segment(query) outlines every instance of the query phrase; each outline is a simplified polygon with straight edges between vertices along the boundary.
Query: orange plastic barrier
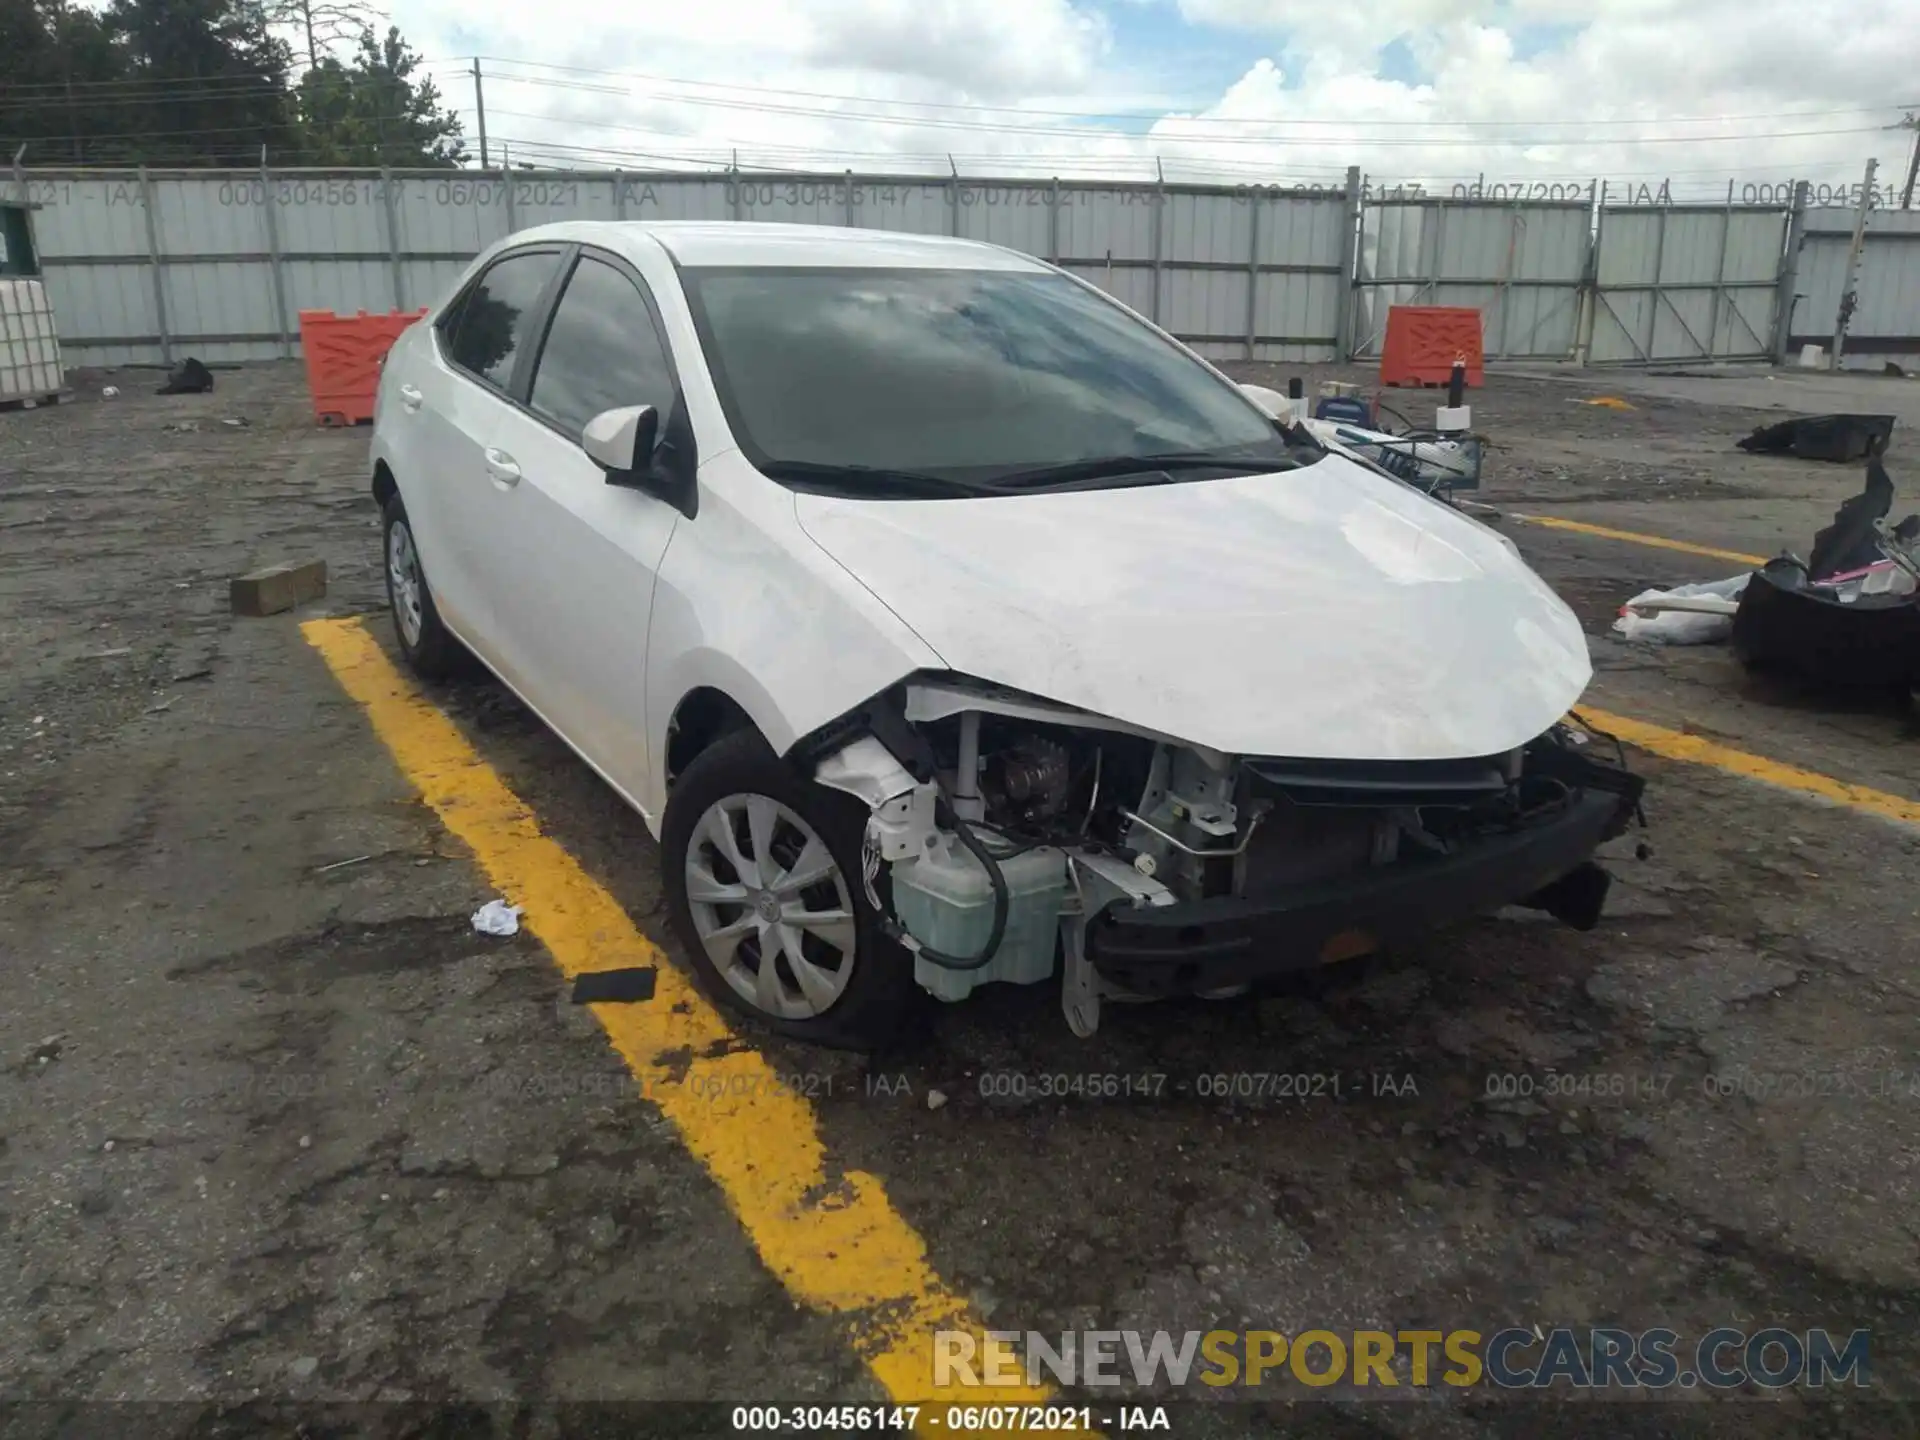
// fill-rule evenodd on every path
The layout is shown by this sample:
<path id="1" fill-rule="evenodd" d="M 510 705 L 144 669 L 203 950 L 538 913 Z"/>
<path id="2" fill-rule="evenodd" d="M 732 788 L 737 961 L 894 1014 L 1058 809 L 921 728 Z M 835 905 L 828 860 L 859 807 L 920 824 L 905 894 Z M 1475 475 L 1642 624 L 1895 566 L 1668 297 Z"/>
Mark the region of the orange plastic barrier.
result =
<path id="1" fill-rule="evenodd" d="M 300 331 L 310 393 L 316 418 L 322 425 L 350 425 L 371 421 L 382 360 L 400 334 L 428 311 L 424 308 L 418 311 L 346 316 L 327 311 L 303 310 L 299 312 Z"/>
<path id="2" fill-rule="evenodd" d="M 1447 385 L 1456 360 L 1465 361 L 1467 383 L 1472 386 L 1483 385 L 1482 313 L 1476 308 L 1392 305 L 1389 310 L 1380 370 L 1380 383 L 1390 386 Z"/>

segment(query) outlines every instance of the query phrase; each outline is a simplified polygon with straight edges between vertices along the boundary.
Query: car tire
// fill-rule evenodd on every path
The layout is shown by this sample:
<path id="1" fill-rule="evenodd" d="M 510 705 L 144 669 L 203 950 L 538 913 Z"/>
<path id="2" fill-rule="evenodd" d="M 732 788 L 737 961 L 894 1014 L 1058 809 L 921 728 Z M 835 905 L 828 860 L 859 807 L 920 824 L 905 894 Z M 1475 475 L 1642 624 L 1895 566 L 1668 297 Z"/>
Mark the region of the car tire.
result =
<path id="1" fill-rule="evenodd" d="M 383 510 L 382 553 L 389 605 L 399 648 L 410 668 L 423 679 L 439 681 L 454 673 L 464 658 L 464 648 L 441 621 L 418 552 L 404 504 L 397 492 L 387 502 Z"/>
<path id="2" fill-rule="evenodd" d="M 901 1048 L 922 1034 L 929 999 L 913 981 L 911 957 L 883 929 L 861 882 L 861 850 L 869 808 L 850 795 L 817 785 L 777 755 L 756 731 L 742 728 L 718 740 L 690 763 L 669 794 L 661 834 L 662 864 L 672 923 L 703 989 L 720 1005 L 782 1035 L 835 1048 L 877 1052 Z M 829 862 L 833 874 L 789 891 L 782 880 L 805 880 Z M 773 982 L 764 975 L 762 944 L 776 945 Z M 773 863 L 761 872 L 754 835 L 763 840 Z M 792 875 L 817 841 L 819 847 L 801 875 Z M 803 952 L 797 967 L 788 951 L 797 943 Z M 822 920 L 793 922 L 794 915 L 820 915 Z M 884 874 L 875 888 L 886 897 Z"/>

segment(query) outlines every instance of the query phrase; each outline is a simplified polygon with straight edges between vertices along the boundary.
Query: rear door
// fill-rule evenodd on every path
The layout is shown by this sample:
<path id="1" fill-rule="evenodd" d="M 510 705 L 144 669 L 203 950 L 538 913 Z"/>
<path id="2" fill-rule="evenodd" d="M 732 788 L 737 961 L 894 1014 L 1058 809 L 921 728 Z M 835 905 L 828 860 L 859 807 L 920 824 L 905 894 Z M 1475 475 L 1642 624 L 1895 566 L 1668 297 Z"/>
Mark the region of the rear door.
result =
<path id="1" fill-rule="evenodd" d="M 490 665 L 498 650 L 493 589 L 499 571 L 493 557 L 503 543 L 506 498 L 514 482 L 509 467 L 500 464 L 493 435 L 510 407 L 516 378 L 523 380 L 568 248 L 550 245 L 505 252 L 476 277 L 436 321 L 432 362 L 410 368 L 393 423 L 409 437 L 406 451 L 415 457 L 398 476 L 430 586 L 447 623 Z"/>
<path id="2" fill-rule="evenodd" d="M 579 445 L 586 422 L 605 410 L 642 404 L 655 406 L 663 428 L 678 396 L 676 375 L 650 293 L 638 271 L 609 253 L 583 248 L 573 260 L 538 351 L 523 406 L 504 416 L 492 444 L 520 470 L 505 520 L 510 549 L 495 557 L 502 672 L 580 752 L 633 801 L 646 794 L 650 761 L 645 740 L 645 652 L 656 574 L 681 514 L 671 504 L 639 489 L 613 485 Z"/>

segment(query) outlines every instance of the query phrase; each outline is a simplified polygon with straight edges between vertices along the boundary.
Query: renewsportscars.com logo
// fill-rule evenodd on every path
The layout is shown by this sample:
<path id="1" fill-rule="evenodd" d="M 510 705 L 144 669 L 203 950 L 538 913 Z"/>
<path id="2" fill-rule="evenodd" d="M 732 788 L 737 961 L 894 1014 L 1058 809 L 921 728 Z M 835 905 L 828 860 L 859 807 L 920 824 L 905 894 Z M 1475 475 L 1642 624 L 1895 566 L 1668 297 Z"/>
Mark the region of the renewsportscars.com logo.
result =
<path id="1" fill-rule="evenodd" d="M 1234 1331 L 985 1332 L 944 1331 L 934 1334 L 932 1380 L 939 1387 L 1035 1386 L 1047 1382 L 1095 1389 L 1129 1384 L 1144 1387 L 1304 1385 L 1309 1387 L 1490 1386 L 1505 1389 L 1624 1389 L 1867 1386 L 1870 1382 L 1870 1331 L 1791 1330 L 1775 1326 L 1749 1331 L 1722 1326 L 1689 1341 L 1672 1329 L 1631 1330 L 1609 1327 L 1506 1328 L 1488 1334 L 1476 1330 Z"/>

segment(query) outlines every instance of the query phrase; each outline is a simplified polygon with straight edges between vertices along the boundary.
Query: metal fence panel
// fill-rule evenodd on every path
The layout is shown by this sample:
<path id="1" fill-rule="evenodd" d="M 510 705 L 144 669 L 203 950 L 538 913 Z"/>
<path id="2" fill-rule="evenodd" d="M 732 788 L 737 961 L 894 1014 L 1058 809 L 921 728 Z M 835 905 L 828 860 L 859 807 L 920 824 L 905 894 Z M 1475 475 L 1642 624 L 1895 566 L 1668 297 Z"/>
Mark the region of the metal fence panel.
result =
<path id="1" fill-rule="evenodd" d="M 166 310 L 175 335 L 192 341 L 195 353 L 204 353 L 217 344 L 220 359 L 270 359 L 279 354 L 279 330 L 274 321 L 271 266 L 257 261 L 169 263 L 162 271 Z"/>
<path id="2" fill-rule="evenodd" d="M 284 266 L 290 321 L 296 325 L 300 309 L 327 310 L 349 315 L 358 311 L 383 312 L 392 308 L 391 269 L 386 259 L 299 259 L 289 259 Z M 260 327 L 264 331 L 272 325 L 269 315 Z"/>
<path id="3" fill-rule="evenodd" d="M 1249 275 L 1243 267 L 1237 271 L 1172 269 L 1163 276 L 1162 288 L 1168 314 L 1179 317 L 1182 336 L 1199 352 L 1212 358 L 1244 358 L 1246 351 Z"/>
<path id="4" fill-rule="evenodd" d="M 1580 300 L 1590 242 L 1589 206 L 1584 202 L 1502 202 L 1439 199 L 1374 201 L 1363 209 L 1357 355 L 1378 356 L 1392 305 L 1454 306 L 1478 309 L 1482 314 L 1483 348 L 1487 358 L 1570 358 L 1576 345 Z"/>
<path id="5" fill-rule="evenodd" d="M 69 331 L 83 337 L 87 363 L 109 365 L 140 363 L 154 359 L 158 321 L 150 268 L 143 259 L 133 262 L 47 268 L 43 279 L 65 351 L 79 348 L 66 338 Z"/>
<path id="6" fill-rule="evenodd" d="M 317 256 L 383 254 L 388 250 L 383 228 L 385 192 L 381 180 L 324 175 L 280 177 L 241 174 L 226 181 L 229 203 L 238 203 L 244 195 L 248 208 L 260 211 L 266 207 L 252 203 L 254 195 L 271 198 L 283 253 Z M 395 208 L 403 217 L 412 218 L 403 198 L 408 186 L 396 181 Z M 434 214 L 456 215 L 457 208 L 435 208 Z M 454 248 L 459 242 L 450 238 L 445 248 Z"/>
<path id="7" fill-rule="evenodd" d="M 719 178 L 666 178 L 654 176 L 623 179 L 618 191 L 617 218 L 629 220 L 674 220 L 722 221 L 732 218 L 732 202 L 740 187 L 731 185 Z"/>
<path id="8" fill-rule="evenodd" d="M 38 207 L 32 222 L 41 256 L 79 255 L 145 257 L 147 252 L 144 199 L 141 184 L 133 172 L 118 172 L 110 177 L 29 172 L 23 186 L 25 200 Z"/>
<path id="9" fill-rule="evenodd" d="M 1261 274 L 1255 303 L 1255 340 L 1252 358 L 1273 362 L 1325 363 L 1334 352 L 1339 320 L 1339 296 L 1345 282 L 1336 275 L 1282 274 Z"/>
<path id="10" fill-rule="evenodd" d="M 85 363 L 169 362 L 188 351 L 215 362 L 297 353 L 297 311 L 414 308 L 442 299 L 475 253 L 505 235 L 554 219 L 773 220 L 969 236 L 1057 261 L 1214 357 L 1313 362 L 1335 359 L 1349 323 L 1360 355 L 1377 355 L 1387 307 L 1394 303 L 1469 304 L 1482 310 L 1489 358 L 1564 358 L 1577 352 L 1587 260 L 1594 262 L 1590 358 L 1602 362 L 1760 358 L 1770 353 L 1782 263 L 1786 211 L 1760 206 L 1604 206 L 1595 230 L 1585 203 L 1441 199 L 1369 201 L 1357 241 L 1345 196 L 1254 187 L 883 176 L 248 169 L 228 171 L 28 171 L 21 174 L 64 343 Z M 1871 217 L 1849 340 L 1856 355 L 1920 349 L 1920 215 L 1880 211 Z M 1808 210 L 1791 335 L 1829 343 L 1843 285 L 1853 211 Z"/>
<path id="11" fill-rule="evenodd" d="M 746 221 L 836 226 L 845 226 L 850 192 L 844 178 L 786 177 L 774 179 L 745 176 L 736 182 L 739 199 L 737 218 Z"/>
<path id="12" fill-rule="evenodd" d="M 1150 270 L 1106 267 L 1102 265 L 1070 264 L 1062 267 L 1094 285 L 1142 315 L 1148 314 L 1152 303 L 1153 278 Z"/>
<path id="13" fill-rule="evenodd" d="M 867 183 L 862 189 L 856 222 L 863 228 L 921 234 L 948 234 L 955 223 L 954 188 L 943 182 L 877 180 Z"/>
<path id="14" fill-rule="evenodd" d="M 416 309 L 434 305 L 449 297 L 457 283 L 467 270 L 468 261 L 456 259 L 422 260 L 405 260 L 402 268 L 407 299 L 406 308 Z"/>
<path id="15" fill-rule="evenodd" d="M 1194 262 L 1210 265 L 1229 265 L 1244 272 L 1253 245 L 1254 203 L 1229 196 L 1175 191 L 1164 196 L 1163 260 L 1169 263 Z"/>
<path id="16" fill-rule="evenodd" d="M 1051 183 L 963 183 L 957 190 L 960 236 L 1007 247 L 1044 258 L 1048 255 L 1051 235 L 1050 212 L 1053 188 Z"/>
<path id="17" fill-rule="evenodd" d="M 1339 357 L 1341 301 L 1349 286 L 1343 238 L 1350 216 L 1345 198 L 1286 197 L 1257 199 L 1247 206 L 1254 235 L 1255 284 L 1246 358 L 1287 363 L 1323 363 Z"/>
<path id="18" fill-rule="evenodd" d="M 1717 206 L 1605 207 L 1600 217 L 1595 269 L 1596 287 L 1590 358 L 1594 363 L 1648 363 L 1679 360 L 1759 360 L 1771 356 L 1775 297 L 1789 214 L 1778 207 Z"/>
<path id="19" fill-rule="evenodd" d="M 1876 211 L 1870 213 L 1856 286 L 1856 307 L 1849 323 L 1845 354 L 1856 364 L 1878 366 L 1893 354 L 1911 357 L 1920 352 L 1920 211 Z M 1819 207 L 1805 211 L 1804 238 L 1797 269 L 1797 301 L 1790 319 L 1789 349 L 1809 343 L 1830 345 L 1843 293 L 1855 211 L 1847 208 Z"/>
<path id="20" fill-rule="evenodd" d="M 555 219 L 768 220 L 961 235 L 1056 260 L 1212 355 L 1318 360 L 1335 358 L 1339 325 L 1344 201 L 1232 187 L 839 175 L 647 175 L 616 172 L 262 171 L 35 172 L 29 186 L 50 287 L 68 347 L 91 360 L 169 361 L 185 349 L 214 362 L 295 353 L 299 310 L 413 309 L 443 297 L 475 253 L 509 234 Z"/>
<path id="21" fill-rule="evenodd" d="M 1149 186 L 1092 186 L 1083 184 L 1061 185 L 1060 244 L 1061 260 L 1126 266 L 1151 263 L 1153 238 L 1153 189 Z"/>

